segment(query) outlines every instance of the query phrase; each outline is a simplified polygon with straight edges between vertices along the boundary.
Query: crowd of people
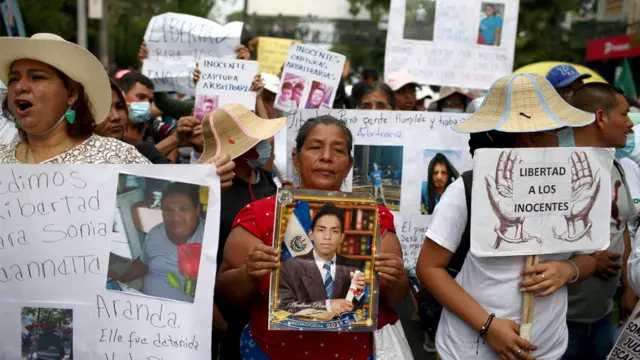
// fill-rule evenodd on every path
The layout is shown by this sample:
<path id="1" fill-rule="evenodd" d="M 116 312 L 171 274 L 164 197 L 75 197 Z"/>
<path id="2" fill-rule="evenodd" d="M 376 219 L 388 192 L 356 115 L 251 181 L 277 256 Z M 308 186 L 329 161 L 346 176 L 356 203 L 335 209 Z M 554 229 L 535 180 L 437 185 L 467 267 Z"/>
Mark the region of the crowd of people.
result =
<path id="1" fill-rule="evenodd" d="M 481 258 L 469 253 L 472 174 L 458 172 L 442 153 L 437 154 L 429 164 L 429 178 L 422 188 L 423 212 L 433 214 L 417 264 L 406 271 L 392 213 L 385 206 L 384 192 L 380 189 L 379 221 L 382 239 L 374 267 L 380 278 L 378 328 L 399 322 L 396 307 L 413 291 L 424 336 L 424 349 L 439 354 L 442 359 L 605 359 L 615 342 L 616 324 L 627 319 L 637 302 L 640 289 L 640 247 L 634 247 L 638 218 L 634 200 L 640 190 L 640 166 L 631 117 L 637 102 L 608 83 L 583 83 L 586 77 L 567 64 L 551 70 L 548 75 L 522 74 L 498 79 L 484 98 L 476 99 L 466 89 L 440 88 L 440 98 L 427 104 L 421 86 L 408 72 L 388 73 L 383 83 L 375 71 L 366 71 L 348 95 L 343 82 L 337 89 L 333 108 L 414 111 L 431 111 L 474 114 L 455 129 L 470 134 L 470 153 L 482 148 L 604 147 L 617 149 L 611 179 L 603 179 L 603 186 L 610 184 L 616 196 L 611 206 L 611 247 L 589 254 L 560 254 L 542 257 L 541 262 L 523 269 L 522 257 Z M 194 99 L 186 95 L 156 92 L 152 81 L 138 71 L 118 71 L 110 78 L 98 60 L 87 50 L 52 34 L 37 34 L 29 38 L 0 38 L 0 78 L 8 87 L 2 106 L 3 120 L 15 127 L 15 134 L 0 145 L 0 164 L 178 164 L 215 163 L 221 183 L 221 202 L 218 265 L 215 293 L 213 359 L 373 359 L 375 344 L 371 333 L 268 331 L 269 274 L 279 263 L 273 243 L 275 196 L 279 186 L 293 186 L 279 177 L 274 164 L 274 134 L 258 139 L 255 145 L 238 153 L 208 152 L 204 137 L 222 113 L 243 118 L 248 110 L 237 106 L 221 106 L 205 116 L 210 126 L 193 117 Z M 300 176 L 300 189 L 339 191 L 353 165 L 354 136 L 344 122 L 326 114 L 306 121 L 298 131 L 290 161 Z M 280 74 L 256 74 L 251 89 L 257 93 L 254 120 L 272 130 L 275 118 L 282 129 L 282 115 L 273 105 L 277 101 L 287 108 L 300 108 L 299 85 L 285 86 L 279 98 Z M 530 342 L 519 334 L 521 292 L 534 292 L 537 298 Z M 154 272 L 153 263 L 139 257 L 126 274 L 109 274 L 125 282 Z M 242 44 L 236 50 L 239 59 L 248 60 L 254 55 Z M 377 163 L 370 175 L 375 189 L 380 179 Z M 142 61 L 149 55 L 143 42 L 138 59 Z M 533 111 L 540 115 L 532 118 L 514 115 Z M 192 225 L 185 238 L 202 229 Z M 510 104 L 508 110 L 494 104 Z M 486 34 L 484 42 L 493 42 Z M 534 275 L 526 281 L 522 275 Z"/>

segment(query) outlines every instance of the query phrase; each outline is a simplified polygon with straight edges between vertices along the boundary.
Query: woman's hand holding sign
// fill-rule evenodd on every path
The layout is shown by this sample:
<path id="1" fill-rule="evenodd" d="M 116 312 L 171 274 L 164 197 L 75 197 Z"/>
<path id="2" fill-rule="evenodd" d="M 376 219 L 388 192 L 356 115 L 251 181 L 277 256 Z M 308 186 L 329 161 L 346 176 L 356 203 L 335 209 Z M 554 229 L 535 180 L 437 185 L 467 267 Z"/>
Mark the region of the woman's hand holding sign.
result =
<path id="1" fill-rule="evenodd" d="M 494 318 L 484 338 L 499 356 L 503 360 L 515 360 L 520 359 L 535 360 L 535 357 L 522 352 L 526 350 L 532 351 L 536 350 L 536 346 L 523 339 L 519 333 L 521 326 L 514 321 L 506 319 Z"/>
<path id="2" fill-rule="evenodd" d="M 573 275 L 573 271 L 572 267 L 568 261 L 558 261 L 553 260 L 549 261 L 545 261 L 529 266 L 522 270 L 521 276 L 532 275 L 532 277 L 519 283 L 522 292 L 534 292 L 536 296 L 546 296 L 550 295 L 569 282 Z"/>
<path id="3" fill-rule="evenodd" d="M 254 247 L 248 255 L 247 255 L 245 263 L 247 274 L 257 283 L 261 282 L 264 278 L 267 275 L 274 269 L 278 267 L 278 257 L 277 250 L 270 246 L 261 244 Z"/>

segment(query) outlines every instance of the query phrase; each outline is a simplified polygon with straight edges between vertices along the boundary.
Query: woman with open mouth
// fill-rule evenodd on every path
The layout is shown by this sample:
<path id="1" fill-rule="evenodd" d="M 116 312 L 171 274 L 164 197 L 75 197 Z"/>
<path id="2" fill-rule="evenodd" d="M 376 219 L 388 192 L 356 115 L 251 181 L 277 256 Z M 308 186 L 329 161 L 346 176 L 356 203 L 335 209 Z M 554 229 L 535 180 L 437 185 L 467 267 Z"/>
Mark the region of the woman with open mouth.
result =
<path id="1" fill-rule="evenodd" d="M 7 84 L 8 93 L 2 104 L 2 111 L 7 118 L 14 121 L 20 135 L 20 141 L 0 147 L 0 163 L 98 163 L 145 164 L 149 161 L 133 147 L 117 140 L 94 135 L 94 127 L 106 120 L 111 104 L 111 90 L 106 72 L 99 61 L 87 50 L 52 34 L 37 34 L 30 38 L 0 38 L 0 47 L 4 49 L 0 55 L 0 80 Z"/>

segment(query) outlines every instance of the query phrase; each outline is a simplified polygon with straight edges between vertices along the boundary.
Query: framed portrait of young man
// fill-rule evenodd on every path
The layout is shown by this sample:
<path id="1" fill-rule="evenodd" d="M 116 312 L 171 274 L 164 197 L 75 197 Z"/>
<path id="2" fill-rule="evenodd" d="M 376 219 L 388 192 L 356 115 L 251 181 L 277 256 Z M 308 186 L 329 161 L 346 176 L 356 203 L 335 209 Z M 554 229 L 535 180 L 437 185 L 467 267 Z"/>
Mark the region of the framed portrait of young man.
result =
<path id="1" fill-rule="evenodd" d="M 281 189 L 277 196 L 273 247 L 280 253 L 279 266 L 271 273 L 269 330 L 354 331 L 374 331 L 376 327 L 378 300 L 379 280 L 373 269 L 374 259 L 379 248 L 381 239 L 377 204 L 370 194 Z"/>

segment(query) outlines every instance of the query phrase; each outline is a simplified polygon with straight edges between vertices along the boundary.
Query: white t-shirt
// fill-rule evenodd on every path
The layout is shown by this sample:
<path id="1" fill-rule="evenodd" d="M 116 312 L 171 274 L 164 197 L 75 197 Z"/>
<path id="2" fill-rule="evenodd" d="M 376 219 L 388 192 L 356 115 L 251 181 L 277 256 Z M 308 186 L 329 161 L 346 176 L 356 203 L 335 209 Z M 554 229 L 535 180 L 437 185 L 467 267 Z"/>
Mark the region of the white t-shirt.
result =
<path id="1" fill-rule="evenodd" d="M 426 17 L 427 12 L 426 11 L 424 8 L 418 8 L 417 11 L 416 15 L 417 21 L 424 21 Z"/>
<path id="2" fill-rule="evenodd" d="M 520 273 L 525 264 L 525 257 L 478 258 L 469 252 L 462 268 L 456 279 L 457 283 L 489 313 L 495 313 L 496 317 L 520 322 L 522 303 L 522 295 L 517 283 L 523 280 Z M 548 297 L 535 297 L 534 310 L 534 318 L 531 342 L 539 348 L 531 354 L 539 360 L 556 360 L 561 358 L 567 348 L 568 336 L 566 321 L 567 303 L 567 288 L 563 287 Z M 455 252 L 461 241 L 467 219 L 467 211 L 463 181 L 460 177 L 448 187 L 436 207 L 426 234 L 431 240 L 450 251 Z M 477 345 L 478 334 L 472 327 L 445 308 L 442 314 L 437 331 L 436 346 L 442 359 L 452 359 L 494 360 L 499 358 L 490 346 L 482 341 Z M 569 258 L 569 253 L 550 256 L 541 256 L 539 260 L 565 260 Z"/>
<path id="3" fill-rule="evenodd" d="M 628 157 L 618 160 L 625 173 L 625 176 L 633 202 L 636 216 L 640 213 L 640 166 L 632 159 Z M 637 239 L 640 235 L 637 231 L 638 225 L 638 219 L 636 218 L 628 222 L 628 227 L 630 234 L 632 245 L 632 249 L 637 241 Z"/>

